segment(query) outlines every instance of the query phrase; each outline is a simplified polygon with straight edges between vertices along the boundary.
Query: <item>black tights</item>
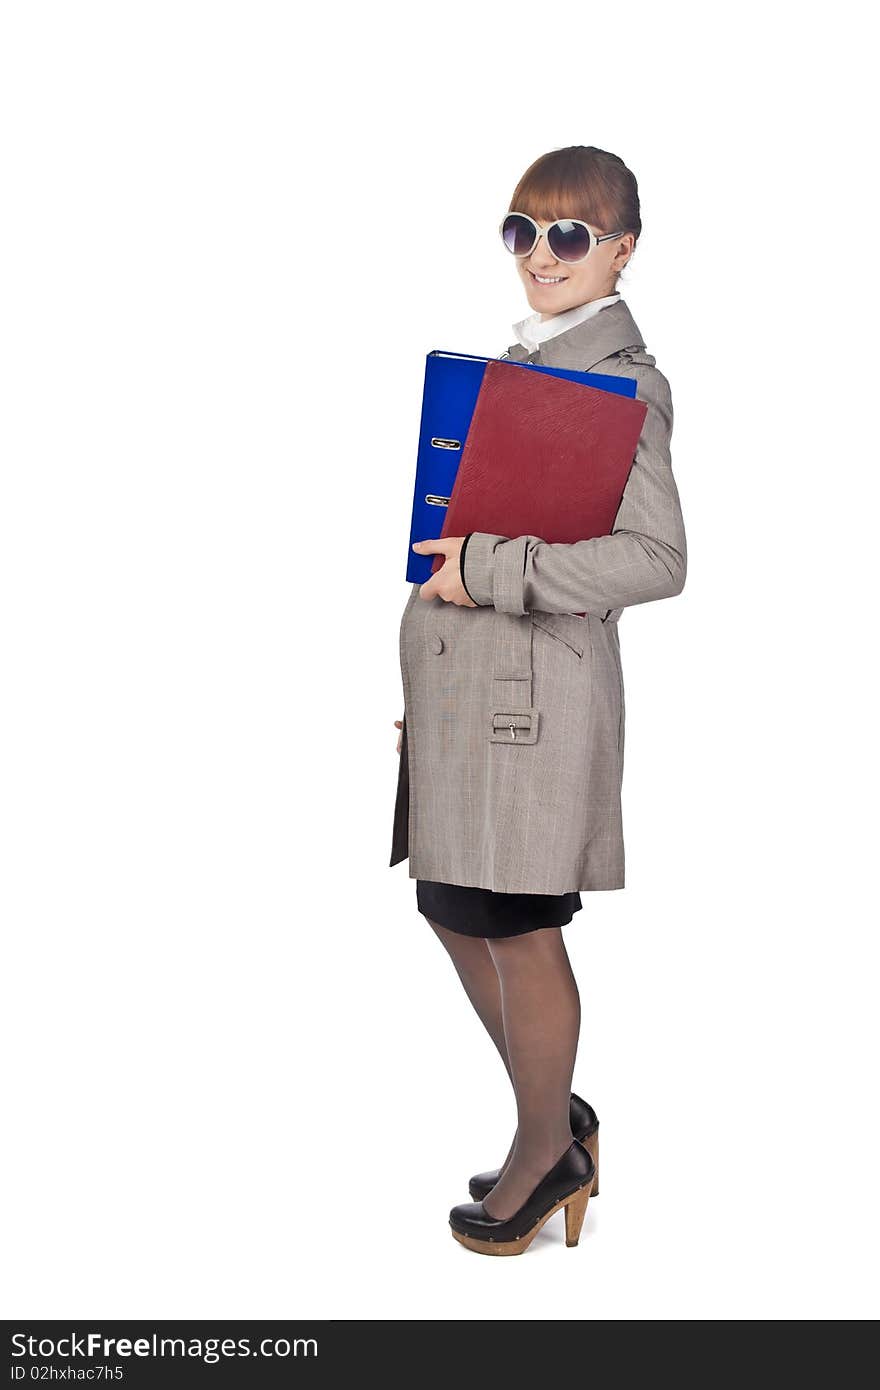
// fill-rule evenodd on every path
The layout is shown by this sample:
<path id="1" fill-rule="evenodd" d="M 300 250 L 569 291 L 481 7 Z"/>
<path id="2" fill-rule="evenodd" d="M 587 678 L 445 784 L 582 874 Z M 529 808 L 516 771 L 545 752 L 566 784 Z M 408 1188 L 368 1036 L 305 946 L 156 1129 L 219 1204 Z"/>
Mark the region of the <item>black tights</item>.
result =
<path id="1" fill-rule="evenodd" d="M 431 921 L 432 927 L 449 954 L 469 998 L 501 1056 L 513 1086 L 517 1108 L 517 1130 L 498 1182 L 484 1202 L 489 1215 L 503 1219 L 513 1215 L 573 1140 L 569 1120 L 570 1095 L 580 1024 L 579 994 L 560 928 L 542 928 L 516 937 L 488 939 L 463 936 Z"/>

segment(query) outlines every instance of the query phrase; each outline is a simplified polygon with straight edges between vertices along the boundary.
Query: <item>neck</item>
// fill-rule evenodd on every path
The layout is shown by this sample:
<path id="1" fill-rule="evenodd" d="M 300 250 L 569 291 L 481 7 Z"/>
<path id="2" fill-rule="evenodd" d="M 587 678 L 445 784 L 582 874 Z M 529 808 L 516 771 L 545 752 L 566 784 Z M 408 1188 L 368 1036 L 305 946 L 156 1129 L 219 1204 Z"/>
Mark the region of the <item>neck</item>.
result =
<path id="1" fill-rule="evenodd" d="M 616 293 L 614 288 L 603 290 L 600 294 L 593 296 L 592 300 L 584 301 L 579 305 L 569 306 L 569 310 L 582 307 L 586 304 Z M 541 312 L 539 318 L 539 322 L 544 322 L 552 318 L 557 316 L 557 314 L 546 312 L 548 313 Z M 561 310 L 556 313 L 561 313 L 568 312 L 568 310 Z"/>

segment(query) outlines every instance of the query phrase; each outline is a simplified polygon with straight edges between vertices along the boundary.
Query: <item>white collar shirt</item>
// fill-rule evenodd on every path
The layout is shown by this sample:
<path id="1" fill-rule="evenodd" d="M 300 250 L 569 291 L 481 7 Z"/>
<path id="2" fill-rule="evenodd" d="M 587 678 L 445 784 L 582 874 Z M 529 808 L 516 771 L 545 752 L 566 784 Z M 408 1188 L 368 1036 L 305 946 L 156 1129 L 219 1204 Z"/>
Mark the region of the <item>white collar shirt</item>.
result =
<path id="1" fill-rule="evenodd" d="M 619 291 L 610 295 L 596 299 L 541 320 L 539 312 L 535 312 L 513 325 L 513 331 L 519 343 L 531 353 L 535 351 L 542 343 L 586 320 L 622 298 Z"/>

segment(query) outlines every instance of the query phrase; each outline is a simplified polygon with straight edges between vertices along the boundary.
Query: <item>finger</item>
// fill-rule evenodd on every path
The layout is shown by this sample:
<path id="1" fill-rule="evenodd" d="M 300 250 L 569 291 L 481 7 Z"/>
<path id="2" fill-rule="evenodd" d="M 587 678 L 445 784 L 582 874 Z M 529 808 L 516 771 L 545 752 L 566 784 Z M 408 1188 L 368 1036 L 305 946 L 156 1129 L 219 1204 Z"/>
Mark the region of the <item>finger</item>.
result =
<path id="1" fill-rule="evenodd" d="M 434 575 L 432 578 L 421 585 L 419 591 L 419 597 L 426 601 L 431 599 L 438 593 L 438 575 Z"/>
<path id="2" fill-rule="evenodd" d="M 439 537 L 438 539 L 427 539 L 413 543 L 413 549 L 423 554 L 441 553 L 446 554 L 448 547 L 448 541 Z"/>

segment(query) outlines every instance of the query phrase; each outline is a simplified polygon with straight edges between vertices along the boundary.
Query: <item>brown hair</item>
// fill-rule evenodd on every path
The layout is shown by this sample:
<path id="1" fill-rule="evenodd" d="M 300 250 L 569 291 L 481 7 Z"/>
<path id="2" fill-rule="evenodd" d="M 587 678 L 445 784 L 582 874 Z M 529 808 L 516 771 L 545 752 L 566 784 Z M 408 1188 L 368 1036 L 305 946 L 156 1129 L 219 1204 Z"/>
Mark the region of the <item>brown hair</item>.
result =
<path id="1" fill-rule="evenodd" d="M 579 218 L 604 232 L 633 232 L 636 243 L 641 233 L 640 205 L 636 178 L 618 155 L 592 146 L 568 146 L 543 154 L 530 165 L 517 184 L 508 209 L 526 213 L 543 222 L 559 217 Z"/>

